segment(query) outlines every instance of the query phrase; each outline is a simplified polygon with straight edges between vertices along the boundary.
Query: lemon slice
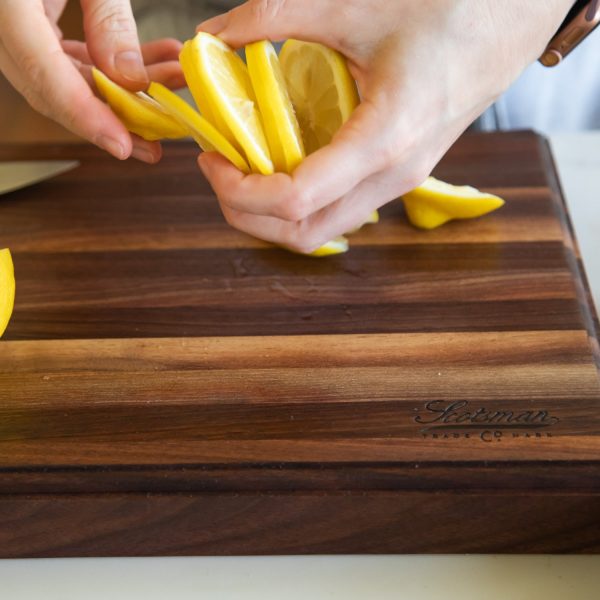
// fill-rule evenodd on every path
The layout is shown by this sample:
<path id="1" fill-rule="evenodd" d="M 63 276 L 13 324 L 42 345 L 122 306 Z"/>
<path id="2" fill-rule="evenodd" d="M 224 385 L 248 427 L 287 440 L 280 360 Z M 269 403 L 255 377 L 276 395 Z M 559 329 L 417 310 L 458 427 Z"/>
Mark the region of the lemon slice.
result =
<path id="1" fill-rule="evenodd" d="M 307 254 L 310 256 L 317 257 L 323 257 L 328 256 L 335 255 L 347 252 L 349 248 L 348 240 L 343 236 L 339 236 L 331 240 L 311 253 Z"/>
<path id="2" fill-rule="evenodd" d="M 302 161 L 305 155 L 300 129 L 287 89 L 285 80 L 277 54 L 272 44 L 268 41 L 259 41 L 246 46 L 245 51 L 248 70 L 264 125 L 266 137 L 268 142 L 275 171 L 291 174 Z"/>
<path id="3" fill-rule="evenodd" d="M 247 162 L 231 144 L 217 131 L 215 127 L 204 118 L 185 101 L 160 83 L 152 82 L 147 91 L 148 95 L 158 102 L 164 111 L 189 130 L 190 134 L 203 150 L 219 152 L 239 169 L 246 173 L 250 172 Z"/>
<path id="4" fill-rule="evenodd" d="M 116 84 L 96 68 L 92 68 L 93 77 L 98 89 L 113 111 L 129 131 L 136 134 L 149 141 L 158 140 L 164 138 L 178 139 L 189 135 L 187 129 L 163 111 L 143 93 L 133 93 Z"/>
<path id="5" fill-rule="evenodd" d="M 299 122 L 307 155 L 328 144 L 339 129 L 350 117 L 360 101 L 355 81 L 349 71 L 344 57 L 337 52 L 318 43 L 306 42 L 290 39 L 283 46 L 279 57 L 290 97 Z"/>
<path id="6" fill-rule="evenodd" d="M 0 337 L 2 336 L 9 322 L 14 307 L 15 287 L 14 268 L 11 255 L 9 249 L 0 249 Z"/>
<path id="7" fill-rule="evenodd" d="M 274 168 L 247 68 L 244 62 L 229 46 L 219 39 L 209 34 L 201 32 L 184 44 L 180 58 L 183 71 L 193 96 L 201 112 L 228 140 L 232 145 L 243 150 L 253 172 L 268 175 L 274 173 Z"/>
<path id="8" fill-rule="evenodd" d="M 499 208 L 505 204 L 504 200 L 494 195 L 482 192 L 470 186 L 456 186 L 436 179 L 429 176 L 423 184 L 403 196 L 404 204 L 408 218 L 414 226 L 425 229 L 433 229 L 453 219 L 468 219 L 481 216 Z"/>

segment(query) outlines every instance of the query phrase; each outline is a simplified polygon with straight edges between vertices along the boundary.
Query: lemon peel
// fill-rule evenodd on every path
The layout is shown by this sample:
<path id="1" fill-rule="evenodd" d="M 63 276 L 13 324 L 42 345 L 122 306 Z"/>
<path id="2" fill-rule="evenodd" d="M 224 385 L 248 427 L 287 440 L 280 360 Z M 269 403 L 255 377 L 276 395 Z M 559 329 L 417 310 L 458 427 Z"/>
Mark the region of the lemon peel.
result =
<path id="1" fill-rule="evenodd" d="M 0 249 L 0 338 L 3 335 L 10 320 L 14 308 L 15 286 L 14 267 L 11 254 L 8 248 Z"/>

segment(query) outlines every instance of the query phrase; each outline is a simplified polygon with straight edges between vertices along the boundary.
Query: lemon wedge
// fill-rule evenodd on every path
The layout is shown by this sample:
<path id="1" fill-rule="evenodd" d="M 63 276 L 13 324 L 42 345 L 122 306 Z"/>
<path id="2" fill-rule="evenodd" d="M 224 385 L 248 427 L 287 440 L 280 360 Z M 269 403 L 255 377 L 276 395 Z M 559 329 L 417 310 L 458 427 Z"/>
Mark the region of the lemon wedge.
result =
<path id="1" fill-rule="evenodd" d="M 114 112 L 129 131 L 136 134 L 149 141 L 158 140 L 164 138 L 178 139 L 189 135 L 187 129 L 167 114 L 154 102 L 142 92 L 133 93 L 123 88 L 111 80 L 96 68 L 92 68 L 93 77 L 99 91 Z"/>
<path id="2" fill-rule="evenodd" d="M 276 51 L 270 41 L 259 41 L 246 46 L 245 51 L 248 70 L 252 84 L 263 120 L 266 136 L 274 165 L 275 171 L 290 174 L 301 163 L 305 156 L 304 148 L 299 125 L 287 89 L 286 84 Z"/>
<path id="3" fill-rule="evenodd" d="M 243 151 L 253 172 L 269 175 L 275 172 L 259 111 L 246 64 L 229 46 L 219 39 L 209 34 L 201 32 L 185 43 L 180 56 L 183 71 L 195 101 L 201 112 L 228 140 L 233 146 Z"/>
<path id="4" fill-rule="evenodd" d="M 204 118 L 185 101 L 160 83 L 152 82 L 147 91 L 148 95 L 158 102 L 164 111 L 189 130 L 190 134 L 202 149 L 206 151 L 217 151 L 244 173 L 250 172 L 247 162 L 240 154 L 214 126 Z"/>
<path id="5" fill-rule="evenodd" d="M 2 336 L 8 324 L 13 311 L 15 292 L 15 288 L 14 267 L 10 251 L 7 249 L 0 249 L 0 337 Z"/>
<path id="6" fill-rule="evenodd" d="M 403 196 L 405 210 L 410 221 L 414 226 L 424 229 L 433 229 L 453 219 L 468 219 L 481 216 L 497 209 L 504 205 L 504 200 L 497 196 L 482 192 L 470 186 L 456 186 L 439 180 L 429 176 L 423 184 Z"/>
<path id="7" fill-rule="evenodd" d="M 307 155 L 330 143 L 334 135 L 349 118 L 360 101 L 356 84 L 349 71 L 344 57 L 336 51 L 320 44 L 289 39 L 284 43 L 279 57 L 290 97 L 299 122 Z"/>

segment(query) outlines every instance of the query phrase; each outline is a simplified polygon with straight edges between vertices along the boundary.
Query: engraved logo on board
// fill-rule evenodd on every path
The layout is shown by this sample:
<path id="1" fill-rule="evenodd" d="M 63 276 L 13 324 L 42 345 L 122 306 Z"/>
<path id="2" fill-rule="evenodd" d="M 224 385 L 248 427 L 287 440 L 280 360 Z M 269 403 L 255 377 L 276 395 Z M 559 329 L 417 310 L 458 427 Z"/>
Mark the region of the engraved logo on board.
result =
<path id="1" fill-rule="evenodd" d="M 414 422 L 422 426 L 420 431 L 424 439 L 446 439 L 477 438 L 485 442 L 499 442 L 507 438 L 528 438 L 539 439 L 545 437 L 553 437 L 549 428 L 559 423 L 559 418 L 553 415 L 547 410 L 520 410 L 492 409 L 481 406 L 473 408 L 468 400 L 449 402 L 440 400 L 428 401 L 422 408 L 414 409 L 418 412 L 414 417 Z"/>

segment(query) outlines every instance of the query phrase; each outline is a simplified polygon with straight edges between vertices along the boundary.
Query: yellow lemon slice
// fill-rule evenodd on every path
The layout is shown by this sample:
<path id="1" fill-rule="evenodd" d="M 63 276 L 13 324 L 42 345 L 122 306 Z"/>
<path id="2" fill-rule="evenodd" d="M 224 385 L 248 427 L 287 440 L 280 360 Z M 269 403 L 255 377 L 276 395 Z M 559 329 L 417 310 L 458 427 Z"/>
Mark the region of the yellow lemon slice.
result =
<path id="1" fill-rule="evenodd" d="M 167 138 L 175 139 L 189 136 L 187 129 L 163 111 L 150 99 L 142 93 L 133 93 L 123 88 L 111 80 L 98 69 L 94 68 L 92 70 L 94 80 L 99 91 L 114 112 L 129 131 L 136 134 L 149 141 Z"/>
<path id="2" fill-rule="evenodd" d="M 328 242 L 316 250 L 309 254 L 309 256 L 318 257 L 323 257 L 328 256 L 335 255 L 347 252 L 349 248 L 348 240 L 343 236 L 339 236 Z"/>
<path id="3" fill-rule="evenodd" d="M 15 288 L 14 267 L 11 255 L 9 249 L 0 249 L 0 337 L 2 336 L 8 324 L 13 311 L 15 292 Z"/>
<path id="4" fill-rule="evenodd" d="M 263 121 L 266 137 L 268 142 L 275 171 L 291 174 L 296 167 L 301 163 L 305 155 L 300 129 L 287 89 L 285 80 L 277 54 L 272 44 L 268 41 L 259 41 L 246 46 L 245 51 L 248 70 Z"/>
<path id="5" fill-rule="evenodd" d="M 247 162 L 240 154 L 211 123 L 204 118 L 185 101 L 160 83 L 152 82 L 147 91 L 148 95 L 158 102 L 162 108 L 166 112 L 183 126 L 187 128 L 194 139 L 203 150 L 219 152 L 239 169 L 246 173 L 250 172 Z"/>
<path id="6" fill-rule="evenodd" d="M 360 100 L 356 84 L 349 71 L 344 57 L 339 53 L 318 43 L 306 42 L 290 39 L 283 46 L 279 57 L 290 97 L 299 122 L 307 155 L 328 144 L 339 129 L 350 117 Z"/>
<path id="7" fill-rule="evenodd" d="M 196 35 L 194 39 L 186 42 L 180 56 L 183 71 L 193 96 L 201 112 L 228 140 L 233 146 L 242 149 L 253 172 L 268 175 L 274 173 L 274 168 L 247 68 L 244 62 L 229 46 L 219 39 L 209 34 L 201 32 Z"/>
<path id="8" fill-rule="evenodd" d="M 504 200 L 494 195 L 482 192 L 470 186 L 454 186 L 429 176 L 423 184 L 403 196 L 404 204 L 408 218 L 414 226 L 425 229 L 433 229 L 453 219 L 468 219 L 481 216 L 499 208 L 505 204 Z"/>

